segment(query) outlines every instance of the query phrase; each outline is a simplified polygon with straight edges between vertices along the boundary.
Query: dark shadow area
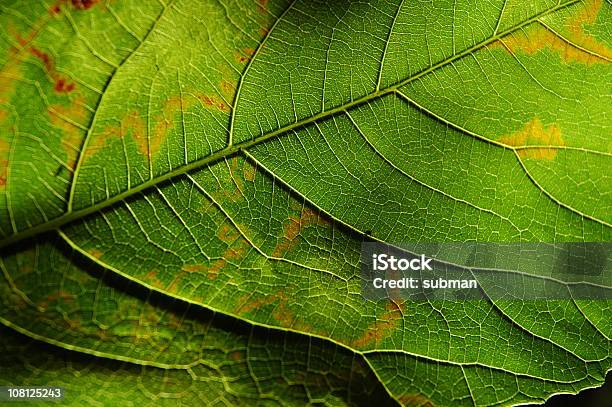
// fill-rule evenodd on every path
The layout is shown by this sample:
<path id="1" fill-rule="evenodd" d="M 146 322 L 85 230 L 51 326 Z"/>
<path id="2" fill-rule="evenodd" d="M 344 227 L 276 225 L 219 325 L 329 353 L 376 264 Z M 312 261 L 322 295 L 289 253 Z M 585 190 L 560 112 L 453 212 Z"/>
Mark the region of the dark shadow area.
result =
<path id="1" fill-rule="evenodd" d="M 584 390 L 576 395 L 571 395 L 563 394 L 554 396 L 548 400 L 545 404 L 546 407 L 573 407 L 577 406 L 584 407 L 612 407 L 612 372 L 608 372 L 605 383 L 602 387 Z"/>

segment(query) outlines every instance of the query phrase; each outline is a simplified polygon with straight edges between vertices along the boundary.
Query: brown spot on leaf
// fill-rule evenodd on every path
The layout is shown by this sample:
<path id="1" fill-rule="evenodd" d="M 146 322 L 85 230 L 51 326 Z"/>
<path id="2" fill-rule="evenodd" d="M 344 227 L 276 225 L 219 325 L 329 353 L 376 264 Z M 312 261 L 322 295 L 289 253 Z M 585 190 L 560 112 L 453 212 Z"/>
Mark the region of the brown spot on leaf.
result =
<path id="1" fill-rule="evenodd" d="M 51 72 L 54 71 L 54 64 L 49 54 L 35 47 L 31 47 L 30 50 L 31 54 L 42 62 L 44 67 L 47 72 Z"/>
<path id="2" fill-rule="evenodd" d="M 197 98 L 202 102 L 203 106 L 227 113 L 231 111 L 230 106 L 227 104 L 217 96 L 202 95 L 198 95 Z"/>
<path id="3" fill-rule="evenodd" d="M 81 326 L 81 321 L 77 320 L 69 319 L 65 321 L 66 324 L 69 329 L 74 330 L 79 329 Z"/>
<path id="4" fill-rule="evenodd" d="M 353 341 L 351 345 L 357 348 L 364 348 L 378 343 L 386 337 L 396 329 L 399 322 L 403 317 L 403 304 L 395 301 L 390 301 L 386 307 L 386 312 L 370 326 L 365 331 L 362 336 Z"/>
<path id="5" fill-rule="evenodd" d="M 61 75 L 56 71 L 54 62 L 51 56 L 47 53 L 35 47 L 30 47 L 30 53 L 39 60 L 41 61 L 47 74 L 49 75 L 54 83 L 54 90 L 58 93 L 67 93 L 71 92 L 75 89 L 76 85 Z"/>
<path id="6" fill-rule="evenodd" d="M 268 1 L 270 0 L 257 0 L 258 6 L 258 11 L 261 13 L 267 13 Z"/>
<path id="7" fill-rule="evenodd" d="M 544 49 L 549 49 L 559 53 L 564 61 L 588 64 L 601 63 L 607 63 L 612 57 L 612 50 L 584 30 L 584 26 L 595 22 L 604 0 L 588 0 L 580 5 L 564 23 L 564 33 L 560 33 L 566 40 L 541 24 L 534 24 L 528 28 L 502 38 L 503 44 L 497 41 L 492 46 L 496 48 L 500 46 L 508 48 L 511 52 L 515 53 L 520 51 L 530 55 L 534 54 Z"/>
<path id="8" fill-rule="evenodd" d="M 49 13 L 53 15 L 59 15 L 62 11 L 62 7 L 66 6 L 78 11 L 85 11 L 93 8 L 96 4 L 100 3 L 100 0 L 57 0 L 49 9 Z"/>
<path id="9" fill-rule="evenodd" d="M 54 90 L 59 93 L 68 93 L 72 92 L 75 88 L 75 84 L 66 82 L 66 80 L 62 78 L 58 78 L 60 79 L 57 79 L 54 87 Z"/>
<path id="10" fill-rule="evenodd" d="M 229 358 L 234 361 L 240 361 L 244 359 L 244 356 L 242 352 L 238 351 L 234 351 L 229 354 Z"/>
<path id="11" fill-rule="evenodd" d="M 207 271 L 207 276 L 209 280 L 215 280 L 220 272 L 221 272 L 226 263 L 227 262 L 223 259 L 219 259 L 217 260 L 211 264 Z"/>
<path id="12" fill-rule="evenodd" d="M 247 47 L 236 53 L 236 59 L 238 62 L 243 64 L 248 62 L 254 54 L 255 53 L 255 49 L 248 47 Z"/>
<path id="13" fill-rule="evenodd" d="M 72 6 L 76 9 L 83 10 L 87 10 L 99 3 L 99 0 L 71 0 Z"/>
<path id="14" fill-rule="evenodd" d="M 525 127 L 514 134 L 502 136 L 499 141 L 509 146 L 517 147 L 517 152 L 520 158 L 542 159 L 551 160 L 555 158 L 557 154 L 557 148 L 548 148 L 545 146 L 560 147 L 565 145 L 564 141 L 562 140 L 559 127 L 554 124 L 548 126 L 544 126 L 537 117 L 525 124 Z M 531 148 L 521 148 L 519 147 L 538 146 Z"/>
<path id="15" fill-rule="evenodd" d="M 228 166 L 230 176 L 227 185 L 222 186 L 222 188 L 214 192 L 216 199 L 222 199 L 227 200 L 231 202 L 237 202 L 244 198 L 243 192 L 244 188 L 243 182 L 241 176 L 235 176 L 238 172 L 239 166 L 239 162 L 238 157 L 233 157 L 231 161 L 225 161 L 230 164 Z"/>
<path id="16" fill-rule="evenodd" d="M 237 314 L 245 314 L 269 305 L 276 303 L 271 314 L 272 318 L 281 326 L 294 328 L 303 332 L 312 333 L 317 331 L 311 326 L 298 319 L 295 314 L 288 308 L 287 303 L 289 296 L 283 291 L 279 291 L 273 294 L 262 296 L 252 300 L 253 295 L 245 295 L 238 300 Z"/>
<path id="17" fill-rule="evenodd" d="M 49 13 L 53 15 L 57 15 L 61 13 L 61 8 L 59 4 L 53 4 L 49 9 Z"/>

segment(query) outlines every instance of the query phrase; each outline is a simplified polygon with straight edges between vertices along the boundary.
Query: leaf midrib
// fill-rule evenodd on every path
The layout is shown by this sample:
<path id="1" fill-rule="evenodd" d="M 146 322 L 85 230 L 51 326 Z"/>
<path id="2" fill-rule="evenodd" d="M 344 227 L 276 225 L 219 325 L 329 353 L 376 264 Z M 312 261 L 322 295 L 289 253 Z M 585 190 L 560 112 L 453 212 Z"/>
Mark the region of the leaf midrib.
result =
<path id="1" fill-rule="evenodd" d="M 155 186 L 243 151 L 294 130 L 312 123 L 335 115 L 397 91 L 402 87 L 421 78 L 466 56 L 533 22 L 546 15 L 551 14 L 579 2 L 581 0 L 572 0 L 541 12 L 518 24 L 493 35 L 487 39 L 433 65 L 397 83 L 375 91 L 359 98 L 336 107 L 319 113 L 273 131 L 243 142 L 232 144 L 208 156 L 179 167 L 107 199 L 96 203 L 88 207 L 76 210 L 72 210 L 70 206 L 66 213 L 52 220 L 14 234 L 0 240 L 0 249 L 28 238 L 57 229 L 67 224 L 93 214 Z M 489 140 L 496 145 L 503 148 L 511 148 L 502 144 Z M 72 190 L 75 184 L 73 180 Z"/>

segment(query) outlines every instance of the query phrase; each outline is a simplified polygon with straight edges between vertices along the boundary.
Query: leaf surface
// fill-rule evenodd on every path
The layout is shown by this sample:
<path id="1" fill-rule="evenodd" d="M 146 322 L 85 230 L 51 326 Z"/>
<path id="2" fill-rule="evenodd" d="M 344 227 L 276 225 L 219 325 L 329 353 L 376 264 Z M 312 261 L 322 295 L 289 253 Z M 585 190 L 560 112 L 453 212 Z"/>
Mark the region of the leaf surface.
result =
<path id="1" fill-rule="evenodd" d="M 321 348 L 338 346 L 364 356 L 385 387 L 400 402 L 507 404 L 543 399 L 559 390 L 571 392 L 600 383 L 610 368 L 610 304 L 602 301 L 505 302 L 489 300 L 470 302 L 375 302 L 362 299 L 359 266 L 361 242 L 370 238 L 390 243 L 462 241 L 609 241 L 611 236 L 612 183 L 607 169 L 612 152 L 608 125 L 610 68 L 609 1 L 538 2 L 498 1 L 477 7 L 467 2 L 425 4 L 406 2 L 205 2 L 197 5 L 178 1 L 150 4 L 138 12 L 131 2 L 70 3 L 20 8 L 18 1 L 3 7 L 0 109 L 1 232 L 3 246 L 54 229 L 82 257 L 169 298 L 212 309 L 250 323 L 323 339 Z M 6 292 L 29 292 L 13 275 L 20 268 L 9 252 L 3 260 Z M 26 314 L 15 313 L 4 317 L 8 324 L 25 329 Z M 51 254 L 55 248 L 43 242 L 36 250 Z"/>

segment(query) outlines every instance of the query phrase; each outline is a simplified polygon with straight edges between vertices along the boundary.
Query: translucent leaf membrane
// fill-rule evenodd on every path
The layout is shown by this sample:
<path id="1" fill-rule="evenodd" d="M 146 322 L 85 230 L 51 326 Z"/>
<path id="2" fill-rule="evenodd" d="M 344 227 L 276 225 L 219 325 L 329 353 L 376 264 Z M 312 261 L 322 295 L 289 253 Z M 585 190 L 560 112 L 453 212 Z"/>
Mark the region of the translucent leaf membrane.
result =
<path id="1" fill-rule="evenodd" d="M 329 404 L 356 402 L 348 360 L 362 360 L 364 381 L 384 385 L 391 397 L 403 404 L 469 405 L 516 404 L 601 384 L 610 366 L 610 301 L 561 301 L 373 302 L 361 298 L 360 243 L 366 238 L 389 243 L 463 241 L 607 242 L 611 239 L 610 125 L 610 3 L 600 0 L 557 2 L 496 1 L 476 6 L 463 1 L 437 1 L 432 4 L 397 1 L 356 2 L 267 1 L 189 2 L 179 0 L 155 3 L 61 0 L 52 4 L 11 1 L 0 6 L 0 217 L 5 326 L 63 348 L 129 363 L 154 366 L 138 376 L 156 383 L 151 394 L 165 394 L 158 375 L 183 373 L 203 357 L 202 345 L 233 367 L 226 340 L 248 349 L 254 335 L 222 324 L 183 319 L 158 309 L 178 303 L 231 316 L 231 325 L 268 327 L 269 341 L 257 345 L 264 366 L 290 352 L 308 367 L 312 357 L 335 362 L 328 352 L 346 358 L 321 369 L 324 378 L 310 383 L 275 370 L 285 383 L 267 390 L 250 368 L 239 392 L 215 363 L 209 384 L 191 379 L 192 397 L 215 393 L 232 403 L 246 394 L 297 405 L 323 398 Z M 92 263 L 121 278 L 114 284 L 92 272 Z M 156 292 L 154 305 L 146 296 L 121 296 L 128 289 Z M 208 391 L 211 382 L 222 383 L 223 393 Z M 70 250 L 58 246 L 57 233 Z"/>

